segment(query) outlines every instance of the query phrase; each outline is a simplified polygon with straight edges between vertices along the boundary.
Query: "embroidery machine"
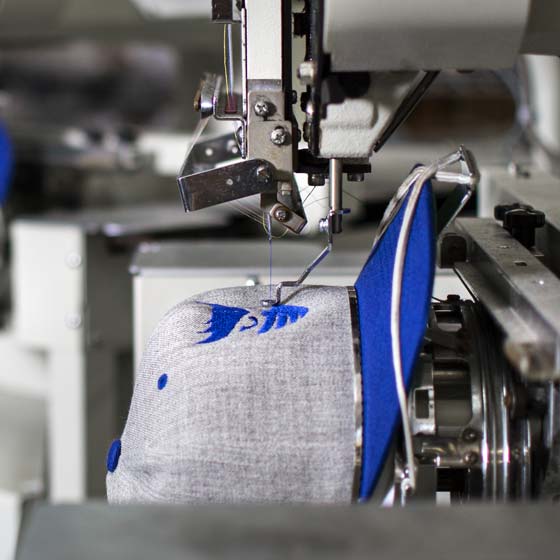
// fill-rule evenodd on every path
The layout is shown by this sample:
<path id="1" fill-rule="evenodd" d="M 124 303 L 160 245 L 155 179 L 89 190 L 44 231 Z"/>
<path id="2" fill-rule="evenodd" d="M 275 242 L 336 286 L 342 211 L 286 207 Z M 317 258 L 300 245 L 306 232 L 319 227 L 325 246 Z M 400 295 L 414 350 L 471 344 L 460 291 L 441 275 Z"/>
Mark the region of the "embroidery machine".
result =
<path id="1" fill-rule="evenodd" d="M 554 0 L 471 1 L 429 0 L 402 3 L 394 0 L 212 0 L 212 20 L 224 26 L 225 75 L 209 74 L 203 79 L 194 103 L 202 121 L 178 179 L 185 209 L 192 211 L 257 195 L 265 224 L 297 233 L 319 229 L 328 240 L 320 255 L 304 241 L 282 253 L 293 257 L 284 267 L 301 280 L 322 261 L 310 280 L 328 283 L 339 273 L 345 285 L 350 268 L 335 255 L 323 259 L 346 226 L 344 183 L 361 183 L 370 172 L 374 182 L 391 138 L 445 71 L 469 72 L 513 66 L 520 54 L 529 96 L 519 116 L 531 138 L 530 158 L 509 166 L 480 166 L 478 219 L 453 218 L 477 178 L 476 166 L 466 151 L 461 154 L 465 169 L 443 170 L 438 179 L 462 182 L 441 218 L 444 228 L 437 243 L 440 269 L 454 272 L 468 288 L 473 303 L 451 295 L 433 303 L 426 338 L 407 406 L 418 477 L 415 494 L 408 495 L 405 451 L 399 448 L 387 476 L 395 482 L 395 496 L 405 503 L 416 500 L 466 502 L 478 499 L 494 502 L 534 499 L 556 501 L 560 495 L 557 473 L 560 465 L 560 358 L 560 205 L 559 201 L 560 121 L 557 114 L 560 101 L 560 4 Z M 540 503 L 537 508 L 431 508 L 426 516 L 403 510 L 390 512 L 361 508 L 321 511 L 320 528 L 306 509 L 227 511 L 121 509 L 90 505 L 67 509 L 44 506 L 31 521 L 23 557 L 63 557 L 58 547 L 69 547 L 71 557 L 98 557 L 104 545 L 115 559 L 123 549 L 153 558 L 165 547 L 192 547 L 193 554 L 263 556 L 263 544 L 275 546 L 279 556 L 325 554 L 326 549 L 357 557 L 383 556 L 383 542 L 398 558 L 410 553 L 431 558 L 443 552 L 471 558 L 499 547 L 506 554 L 556 554 L 552 545 L 554 507 Z M 91 470 L 89 438 L 102 439 L 104 423 L 86 422 L 80 405 L 88 383 L 100 376 L 87 376 L 83 349 L 91 340 L 90 331 L 75 321 L 66 326 L 76 351 L 72 356 L 56 328 L 45 329 L 63 351 L 64 361 L 51 359 L 62 398 L 49 408 L 58 426 L 66 428 L 63 445 L 49 451 L 57 461 L 49 491 L 66 500 L 84 499 Z M 264 263 L 268 254 L 247 244 L 232 250 L 224 243 L 220 257 L 211 243 L 187 252 L 188 246 L 143 245 L 134 259 L 137 321 L 152 319 L 185 290 L 169 280 L 183 266 L 194 277 L 193 253 L 198 263 L 207 263 L 208 255 L 254 271 L 252 257 Z M 68 293 L 72 305 L 95 304 L 94 297 L 80 297 L 36 258 L 35 239 L 44 239 L 38 249 L 59 265 L 68 252 L 58 239 L 14 229 L 31 281 L 41 275 L 49 304 L 55 286 Z M 31 0 L 7 0 L 0 24 L 10 43 L 22 40 L 11 28 L 12 22 L 25 22 L 26 35 L 50 36 L 48 26 L 69 1 L 44 0 L 31 18 Z M 184 35 L 180 13 L 191 4 L 180 0 L 132 1 L 161 33 L 163 19 L 178 36 Z M 328 196 L 329 208 L 320 224 L 306 212 L 294 173 Z M 85 4 L 64 16 L 81 31 L 86 18 L 89 35 L 104 35 L 107 23 L 98 7 L 83 9 Z M 86 257 L 88 291 L 117 275 L 92 266 L 93 256 L 75 251 Z M 138 12 L 125 12 L 115 0 L 114 36 L 128 17 L 141 28 Z M 232 127 L 232 135 L 208 138 L 201 133 L 213 120 Z M 59 373 L 70 358 L 79 364 L 71 385 Z M 30 327 L 37 324 L 38 295 L 27 309 Z M 67 422 L 69 394 L 75 410 L 78 421 Z M 165 266 L 172 269 L 160 283 L 149 284 Z M 103 317 L 114 328 L 112 301 Z M 49 320 L 58 320 L 61 307 L 45 313 Z M 245 272 L 230 279 L 237 284 L 248 281 Z M 129 293 L 119 291 L 114 301 L 127 302 Z M 242 547 L 233 526 L 248 537 Z M 78 233 L 74 244 L 92 248 Z M 280 300 L 281 291 L 271 294 L 269 306 Z M 81 269 L 70 260 L 67 275 Z M 144 330 L 135 333 L 139 353 Z M 27 294 L 40 293 L 35 282 Z M 119 263 L 119 274 L 126 270 L 128 263 Z M 98 360 L 88 372 L 98 373 Z M 266 279 L 266 266 L 258 274 Z"/>
<path id="2" fill-rule="evenodd" d="M 306 0 L 292 16 L 292 3 L 272 0 L 212 1 L 212 21 L 224 25 L 224 77 L 208 73 L 202 81 L 194 103 L 201 123 L 177 180 L 186 212 L 259 194 L 264 219 L 299 234 L 308 223 L 294 174 L 306 174 L 309 186 L 328 186 L 329 211 L 317 226 L 327 236 L 327 245 L 295 281 L 280 283 L 266 306 L 280 303 L 282 286 L 298 286 L 329 253 L 335 236 L 343 231 L 343 179 L 362 182 L 366 173 L 375 172 L 375 158 L 402 123 L 409 117 L 442 70 L 496 69 L 513 65 L 520 54 L 560 55 L 560 9 L 555 2 L 519 0 L 505 3 L 417 2 L 406 5 L 382 0 Z M 466 500 L 477 497 L 500 501 L 549 494 L 558 453 L 556 448 L 560 335 L 560 283 L 554 273 L 557 201 L 553 195 L 558 180 L 539 170 L 530 170 L 539 178 L 530 180 L 514 169 L 513 173 L 484 170 L 480 196 L 483 219 L 453 221 L 480 180 L 475 158 L 463 148 L 454 160 L 463 164 L 462 173 L 438 168 L 434 180 L 458 185 L 437 213 L 440 266 L 454 269 L 471 294 L 476 306 L 454 297 L 434 304 L 415 387 L 410 396 L 409 415 L 423 496 L 447 490 Z M 539 95 L 540 85 L 559 93 L 538 57 L 526 58 L 534 119 L 532 134 L 541 161 L 551 162 L 558 146 L 558 118 L 549 123 L 560 99 Z M 197 141 L 209 120 L 232 121 L 234 132 L 223 137 Z M 218 145 L 225 157 L 218 167 L 205 164 L 199 154 Z M 305 38 L 305 52 L 299 61 L 292 51 L 293 36 Z M 482 341 L 490 337 L 496 341 L 491 348 Z M 559 62 L 549 63 L 558 77 Z"/>

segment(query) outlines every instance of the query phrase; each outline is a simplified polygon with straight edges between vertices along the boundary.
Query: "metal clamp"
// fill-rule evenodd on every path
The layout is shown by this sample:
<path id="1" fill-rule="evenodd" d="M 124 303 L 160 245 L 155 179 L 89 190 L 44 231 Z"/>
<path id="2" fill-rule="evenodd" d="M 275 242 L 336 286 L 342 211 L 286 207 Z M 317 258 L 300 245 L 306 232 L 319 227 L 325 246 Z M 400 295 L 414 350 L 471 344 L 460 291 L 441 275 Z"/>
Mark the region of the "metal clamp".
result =
<path id="1" fill-rule="evenodd" d="M 476 161 L 472 153 L 462 145 L 458 150 L 439 160 L 433 167 L 433 173 L 425 177 L 425 180 L 433 179 L 443 183 L 454 183 L 456 187 L 445 200 L 438 212 L 436 218 L 436 231 L 437 237 L 453 221 L 465 206 L 473 194 L 480 179 L 480 175 Z M 403 202 L 406 198 L 412 185 L 416 182 L 426 168 L 420 166 L 416 168 L 403 184 L 389 203 L 378 229 L 373 246 L 375 247 L 387 230 L 392 221 L 399 211 Z M 461 172 L 451 172 L 446 169 L 458 163 L 461 165 Z"/>
<path id="2" fill-rule="evenodd" d="M 480 173 L 475 159 L 472 153 L 462 145 L 456 153 L 456 161 L 461 164 L 461 173 L 448 172 L 443 169 L 437 171 L 434 178 L 439 182 L 456 184 L 455 188 L 445 201 L 437 213 L 436 232 L 438 236 L 457 216 L 465 206 L 474 192 L 480 180 Z"/>

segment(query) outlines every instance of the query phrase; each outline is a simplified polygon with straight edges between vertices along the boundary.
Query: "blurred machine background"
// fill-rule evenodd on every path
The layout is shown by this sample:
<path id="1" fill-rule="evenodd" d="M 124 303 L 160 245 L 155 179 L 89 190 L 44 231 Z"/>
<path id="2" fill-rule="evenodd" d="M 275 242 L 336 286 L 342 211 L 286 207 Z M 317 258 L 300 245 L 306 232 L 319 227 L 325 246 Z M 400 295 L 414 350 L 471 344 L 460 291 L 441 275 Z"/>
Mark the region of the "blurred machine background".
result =
<path id="1" fill-rule="evenodd" d="M 324 244 L 315 224 L 329 211 L 327 186 L 307 184 L 306 174 L 296 176 L 308 221 L 302 237 L 289 232 L 273 244 L 272 272 L 263 214 L 255 211 L 255 203 L 229 203 L 185 215 L 175 181 L 199 116 L 191 107 L 204 72 L 224 73 L 223 26 L 210 24 L 211 0 L 0 0 L 0 145 L 0 261 L 0 559 L 12 558 L 19 529 L 29 505 L 42 501 L 79 503 L 104 496 L 105 454 L 109 442 L 121 432 L 131 395 L 134 369 L 150 332 L 164 312 L 180 300 L 211 288 L 295 279 Z M 464 299 L 472 297 L 451 269 L 466 248 L 487 264 L 482 281 L 465 263 L 461 278 L 493 287 L 485 301 L 511 290 L 498 305 L 502 320 L 518 332 L 528 328 L 518 317 L 529 313 L 538 333 L 556 341 L 560 319 L 557 304 L 558 262 L 560 142 L 560 65 L 554 57 L 522 56 L 505 70 L 442 71 L 413 114 L 371 159 L 372 173 L 345 186 L 345 204 L 353 210 L 345 219 L 344 234 L 337 237 L 334 255 L 312 276 L 314 283 L 346 285 L 353 283 L 371 246 L 375 228 L 397 186 L 417 162 L 429 162 L 464 143 L 475 153 L 482 172 L 481 188 L 461 215 L 493 217 L 495 204 L 522 202 L 545 212 L 548 220 L 525 255 L 521 246 L 516 262 L 539 266 L 551 287 L 545 296 L 528 291 L 500 273 L 499 256 L 487 253 L 488 232 L 462 225 L 448 236 L 434 295 L 443 300 L 434 311 L 432 330 L 484 329 L 451 294 Z M 517 356 L 519 368 L 539 383 L 529 396 L 550 446 L 543 453 L 552 454 L 558 444 L 558 368 L 533 364 L 541 357 L 538 344 Z M 457 367 L 452 389 L 439 393 L 471 410 L 461 357 L 456 355 L 449 368 Z M 531 421 L 526 415 L 518 449 L 530 454 Z M 441 412 L 442 431 L 455 436 L 457 419 Z M 418 384 L 416 404 L 421 408 L 434 386 Z M 417 442 L 425 459 L 441 442 L 428 439 Z M 208 136 L 234 131 L 230 122 L 213 123 Z M 293 60 L 304 58 L 304 38 L 294 38 Z M 560 497 L 556 474 L 549 479 L 548 497 Z M 492 497 L 500 500 L 511 491 L 495 482 Z M 546 463 L 519 462 L 518 468 L 546 469 Z M 211 165 L 221 158 L 209 147 L 203 155 Z M 413 422 L 420 434 L 427 418 L 419 413 Z M 449 192 L 449 185 L 435 186 L 441 199 Z M 528 482 L 516 495 L 531 496 Z M 458 483 L 453 479 L 445 489 L 450 495 Z M 438 337 L 444 353 L 450 340 Z M 293 11 L 302 11 L 304 2 L 294 2 Z"/>

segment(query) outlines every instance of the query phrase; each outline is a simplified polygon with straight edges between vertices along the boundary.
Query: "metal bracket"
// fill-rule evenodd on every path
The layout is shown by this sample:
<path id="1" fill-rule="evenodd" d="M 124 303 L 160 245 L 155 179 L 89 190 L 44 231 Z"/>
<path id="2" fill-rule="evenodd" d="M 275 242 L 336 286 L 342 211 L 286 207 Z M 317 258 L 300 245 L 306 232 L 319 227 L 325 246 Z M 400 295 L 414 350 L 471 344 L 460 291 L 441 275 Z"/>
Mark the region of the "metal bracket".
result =
<path id="1" fill-rule="evenodd" d="M 247 160 L 238 163 L 194 174 L 180 176 L 177 180 L 185 211 L 193 211 L 257 194 L 276 191 L 275 168 L 268 162 L 264 160 Z"/>

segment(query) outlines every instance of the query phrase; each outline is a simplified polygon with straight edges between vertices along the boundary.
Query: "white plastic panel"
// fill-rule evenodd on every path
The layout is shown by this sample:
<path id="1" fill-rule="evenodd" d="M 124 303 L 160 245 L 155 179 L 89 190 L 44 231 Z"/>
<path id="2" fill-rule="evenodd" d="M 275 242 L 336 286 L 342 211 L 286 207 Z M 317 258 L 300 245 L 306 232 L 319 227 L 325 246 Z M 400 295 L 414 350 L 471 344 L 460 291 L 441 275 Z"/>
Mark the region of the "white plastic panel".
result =
<path id="1" fill-rule="evenodd" d="M 282 3 L 277 0 L 245 0 L 247 12 L 247 80 L 282 80 Z"/>
<path id="2" fill-rule="evenodd" d="M 41 348 L 61 345 L 74 347 L 80 339 L 83 325 L 84 297 L 83 293 L 85 257 L 84 238 L 79 226 L 46 224 L 22 220 L 14 223 L 11 229 L 13 252 L 12 284 L 14 288 L 14 302 L 15 330 L 19 341 L 25 344 Z"/>
<path id="3" fill-rule="evenodd" d="M 331 66 L 334 71 L 370 71 L 416 69 L 432 70 L 443 69 L 467 69 L 508 67 L 512 65 L 520 49 L 528 17 L 530 0 L 344 0 L 325 0 L 324 50 L 331 54 Z"/>

